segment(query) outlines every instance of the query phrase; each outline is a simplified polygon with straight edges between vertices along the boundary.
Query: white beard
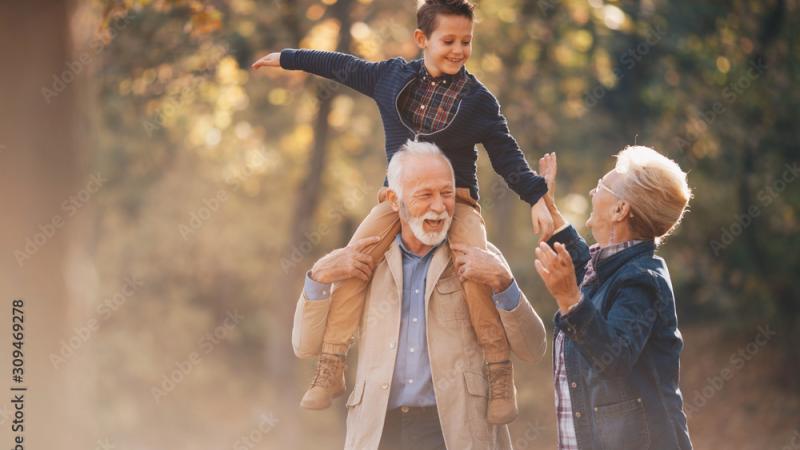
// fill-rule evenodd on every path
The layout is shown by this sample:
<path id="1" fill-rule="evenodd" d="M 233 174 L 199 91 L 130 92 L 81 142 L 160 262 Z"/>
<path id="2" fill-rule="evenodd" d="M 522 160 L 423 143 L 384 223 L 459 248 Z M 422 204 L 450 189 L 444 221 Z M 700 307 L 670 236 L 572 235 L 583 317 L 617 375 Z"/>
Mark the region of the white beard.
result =
<path id="1" fill-rule="evenodd" d="M 452 222 L 452 217 L 446 211 L 438 214 L 430 211 L 419 217 L 412 217 L 409 213 L 404 202 L 400 201 L 400 217 L 408 223 L 414 236 L 422 243 L 429 246 L 436 246 L 440 244 L 446 239 L 449 228 Z M 438 232 L 426 232 L 424 229 L 424 220 L 445 220 L 442 230 Z"/>

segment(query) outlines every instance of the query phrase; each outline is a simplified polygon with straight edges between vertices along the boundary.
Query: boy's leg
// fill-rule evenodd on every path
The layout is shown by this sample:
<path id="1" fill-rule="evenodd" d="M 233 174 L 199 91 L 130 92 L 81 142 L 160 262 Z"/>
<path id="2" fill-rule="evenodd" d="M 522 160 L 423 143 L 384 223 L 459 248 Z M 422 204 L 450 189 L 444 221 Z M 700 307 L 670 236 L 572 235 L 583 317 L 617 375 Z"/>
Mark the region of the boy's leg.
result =
<path id="1" fill-rule="evenodd" d="M 351 278 L 334 284 L 332 289 L 331 300 L 323 342 L 322 352 L 328 353 L 345 354 L 349 347 L 351 339 L 358 327 L 362 317 L 366 290 L 369 282 L 356 278 Z M 365 248 L 365 252 L 371 255 L 377 265 L 400 230 L 399 215 L 391 207 L 389 202 L 385 200 L 385 187 L 378 194 L 379 202 L 359 226 L 352 237 L 350 243 L 370 236 L 380 236 L 382 240 Z"/>
<path id="2" fill-rule="evenodd" d="M 485 362 L 492 363 L 507 361 L 510 356 L 510 349 L 500 317 L 492 298 L 492 292 L 489 286 L 471 281 L 464 281 L 463 285 L 471 323 L 484 353 Z M 478 247 L 485 250 L 487 245 L 485 225 L 481 215 L 479 205 L 471 198 L 465 199 L 459 187 L 454 217 L 449 234 L 449 242 Z"/>
<path id="3" fill-rule="evenodd" d="M 356 277 L 334 284 L 331 296 L 331 303 L 328 315 L 321 353 L 318 362 L 314 379 L 301 400 L 301 406 L 308 409 L 324 409 L 330 406 L 332 399 L 344 393 L 346 389 L 344 374 L 344 359 L 352 338 L 358 327 L 363 313 L 365 296 L 368 281 L 362 281 Z M 356 230 L 350 242 L 370 236 L 381 236 L 381 241 L 366 248 L 366 252 L 370 254 L 377 264 L 388 249 L 392 241 L 399 231 L 399 216 L 385 199 L 385 188 L 381 188 L 378 195 L 378 203 Z"/>
<path id="4" fill-rule="evenodd" d="M 463 285 L 471 323 L 484 354 L 490 387 L 487 419 L 490 423 L 499 424 L 509 423 L 515 419 L 518 413 L 516 398 L 516 390 L 513 380 L 513 367 L 510 360 L 510 347 L 496 306 L 493 301 L 491 287 L 471 281 L 465 281 Z M 485 250 L 487 246 L 485 225 L 480 212 L 480 206 L 469 195 L 469 191 L 458 188 L 457 199 L 454 217 L 449 234 L 449 242 L 479 247 Z"/>

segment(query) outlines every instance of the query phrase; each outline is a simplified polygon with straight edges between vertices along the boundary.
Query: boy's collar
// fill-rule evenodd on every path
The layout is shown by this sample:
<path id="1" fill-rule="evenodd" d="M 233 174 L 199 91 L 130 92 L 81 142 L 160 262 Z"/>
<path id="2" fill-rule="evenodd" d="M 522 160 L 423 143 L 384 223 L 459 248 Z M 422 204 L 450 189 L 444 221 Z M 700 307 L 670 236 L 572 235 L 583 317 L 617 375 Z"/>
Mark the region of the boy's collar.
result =
<path id="1" fill-rule="evenodd" d="M 424 59 L 421 60 L 420 68 L 418 73 L 420 79 L 424 81 L 443 82 L 450 83 L 465 76 L 466 74 L 466 70 L 465 66 L 462 66 L 458 73 L 452 75 L 444 73 L 438 77 L 434 77 L 428 72 L 427 68 L 424 63 Z"/>

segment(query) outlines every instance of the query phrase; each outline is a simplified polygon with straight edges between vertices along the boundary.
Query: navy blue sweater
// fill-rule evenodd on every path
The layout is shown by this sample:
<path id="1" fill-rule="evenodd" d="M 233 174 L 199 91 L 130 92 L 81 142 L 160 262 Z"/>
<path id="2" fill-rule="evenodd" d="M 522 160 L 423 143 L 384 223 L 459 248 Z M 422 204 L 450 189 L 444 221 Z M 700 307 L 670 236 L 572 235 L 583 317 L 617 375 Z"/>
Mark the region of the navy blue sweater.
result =
<path id="1" fill-rule="evenodd" d="M 351 55 L 337 52 L 297 49 L 284 49 L 280 56 L 280 67 L 290 70 L 301 70 L 339 82 L 374 99 L 378 106 L 384 127 L 387 161 L 410 139 L 435 143 L 451 161 L 455 174 L 456 186 L 469 188 L 472 197 L 478 201 L 477 154 L 476 144 L 483 143 L 493 168 L 523 200 L 533 205 L 547 192 L 546 180 L 532 171 L 515 139 L 510 134 L 506 119 L 501 113 L 498 101 L 481 82 L 467 72 L 468 81 L 462 91 L 454 118 L 441 130 L 430 133 L 415 133 L 403 120 L 398 107 L 398 100 L 402 91 L 415 79 L 423 63 L 422 59 L 407 61 L 400 57 L 378 62 L 369 62 Z"/>

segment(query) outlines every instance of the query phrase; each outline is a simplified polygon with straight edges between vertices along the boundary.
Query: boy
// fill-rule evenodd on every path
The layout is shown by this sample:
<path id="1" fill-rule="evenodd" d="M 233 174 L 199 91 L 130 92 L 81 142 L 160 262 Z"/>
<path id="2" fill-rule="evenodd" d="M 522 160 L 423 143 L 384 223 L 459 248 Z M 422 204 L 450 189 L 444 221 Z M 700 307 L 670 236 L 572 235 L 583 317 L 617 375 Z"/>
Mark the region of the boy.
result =
<path id="1" fill-rule="evenodd" d="M 475 144 L 483 143 L 493 167 L 522 199 L 530 204 L 534 231 L 543 238 L 552 232 L 552 219 L 542 198 L 547 189 L 544 179 L 531 170 L 521 150 L 511 135 L 496 99 L 464 66 L 470 56 L 473 31 L 473 5 L 467 0 L 425 0 L 418 9 L 414 39 L 423 52 L 423 59 L 408 62 L 401 58 L 372 63 L 343 53 L 288 49 L 262 57 L 251 68 L 278 67 L 289 70 L 302 70 L 340 82 L 375 99 L 383 121 L 388 161 L 409 139 L 435 143 L 451 161 L 455 172 L 457 205 L 448 242 L 486 248 L 486 233 L 479 205 Z M 490 287 L 467 281 L 462 284 L 467 298 L 470 321 L 483 351 L 489 387 L 487 421 L 494 424 L 505 424 L 514 420 L 518 412 L 509 347 L 497 308 L 513 309 L 517 305 L 494 305 Z M 334 286 L 323 345 L 314 380 L 300 404 L 307 409 L 324 409 L 330 405 L 331 399 L 345 392 L 344 358 L 362 315 L 367 281 L 354 278 Z M 385 186 L 378 194 L 378 204 L 356 230 L 351 243 L 368 236 L 380 236 L 381 240 L 366 250 L 376 262 L 380 260 L 399 230 L 399 218 L 387 201 Z"/>

